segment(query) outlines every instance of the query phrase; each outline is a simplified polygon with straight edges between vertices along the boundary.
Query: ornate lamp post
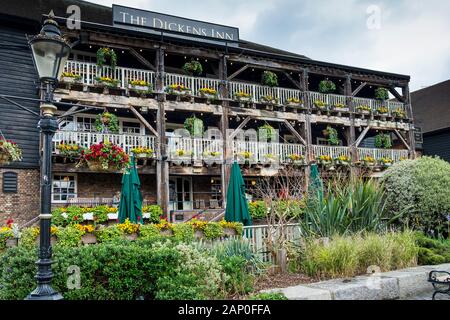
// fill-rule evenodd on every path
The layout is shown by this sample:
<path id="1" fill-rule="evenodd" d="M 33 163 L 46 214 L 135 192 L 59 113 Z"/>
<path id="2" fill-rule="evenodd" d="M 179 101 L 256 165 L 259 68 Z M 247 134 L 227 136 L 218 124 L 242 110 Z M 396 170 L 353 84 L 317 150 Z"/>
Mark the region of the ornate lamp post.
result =
<path id="1" fill-rule="evenodd" d="M 51 286 L 53 275 L 51 268 L 52 260 L 52 248 L 50 243 L 51 211 L 52 165 L 51 161 L 52 151 L 52 138 L 58 127 L 57 121 L 54 117 L 54 112 L 58 109 L 52 104 L 53 98 L 53 92 L 56 84 L 63 71 L 67 59 L 71 50 L 71 46 L 66 40 L 61 37 L 61 32 L 57 23 L 50 16 L 44 23 L 40 33 L 29 40 L 29 44 L 32 50 L 33 58 L 41 83 L 45 88 L 45 102 L 40 105 L 41 117 L 38 126 L 42 135 L 43 147 L 43 152 L 41 164 L 41 188 L 40 235 L 39 260 L 37 261 L 38 271 L 36 275 L 37 287 L 33 292 L 28 295 L 27 299 L 32 300 L 59 300 L 63 298 L 61 294 L 57 293 Z"/>

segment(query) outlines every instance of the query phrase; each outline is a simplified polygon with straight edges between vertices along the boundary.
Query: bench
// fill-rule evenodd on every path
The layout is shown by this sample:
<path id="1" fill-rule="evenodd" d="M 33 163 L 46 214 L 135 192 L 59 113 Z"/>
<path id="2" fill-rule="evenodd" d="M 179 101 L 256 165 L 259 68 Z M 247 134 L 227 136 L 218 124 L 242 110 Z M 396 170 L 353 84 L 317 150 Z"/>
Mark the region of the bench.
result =
<path id="1" fill-rule="evenodd" d="M 446 294 L 450 296 L 450 273 L 445 271 L 431 271 L 429 275 L 428 282 L 430 282 L 433 286 L 435 292 L 433 294 L 432 299 L 435 300 L 436 295 L 439 294 Z"/>

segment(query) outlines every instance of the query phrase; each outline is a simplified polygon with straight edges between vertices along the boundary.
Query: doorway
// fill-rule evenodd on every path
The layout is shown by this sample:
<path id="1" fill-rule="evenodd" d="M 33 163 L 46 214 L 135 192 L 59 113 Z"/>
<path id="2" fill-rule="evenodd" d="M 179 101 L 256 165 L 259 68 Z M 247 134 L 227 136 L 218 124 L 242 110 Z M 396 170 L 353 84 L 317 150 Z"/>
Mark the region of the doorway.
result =
<path id="1" fill-rule="evenodd" d="M 169 177 L 169 202 L 170 210 L 179 211 L 186 211 L 193 210 L 193 198 L 192 181 L 192 177 Z"/>

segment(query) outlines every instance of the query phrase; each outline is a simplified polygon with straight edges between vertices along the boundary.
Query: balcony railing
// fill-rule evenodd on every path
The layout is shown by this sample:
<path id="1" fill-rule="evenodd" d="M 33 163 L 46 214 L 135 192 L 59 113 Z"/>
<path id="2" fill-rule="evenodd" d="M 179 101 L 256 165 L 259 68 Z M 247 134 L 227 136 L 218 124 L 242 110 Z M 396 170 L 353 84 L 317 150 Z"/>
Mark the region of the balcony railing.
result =
<path id="1" fill-rule="evenodd" d="M 341 156 L 345 156 L 350 157 L 350 150 L 348 147 L 344 147 L 326 146 L 313 145 L 312 147 L 313 153 L 316 158 L 322 156 L 329 156 L 333 159 L 335 159 Z"/>
<path id="2" fill-rule="evenodd" d="M 360 160 L 364 159 L 366 157 L 371 157 L 377 160 L 382 159 L 380 158 L 385 158 L 393 160 L 394 162 L 398 162 L 404 159 L 408 159 L 409 154 L 408 150 L 404 150 L 384 149 L 378 149 L 362 148 L 358 148 L 358 155 Z"/>
<path id="3" fill-rule="evenodd" d="M 132 80 L 144 80 L 150 84 L 155 88 L 156 73 L 152 71 L 121 67 L 117 67 L 113 70 L 109 67 L 99 67 L 93 63 L 73 61 L 67 61 L 65 68 L 65 72 L 71 72 L 80 75 L 82 83 L 88 85 L 94 85 L 96 77 L 109 77 L 118 80 L 120 88 L 124 89 L 128 87 L 128 82 Z M 237 92 L 243 92 L 250 94 L 252 102 L 260 102 L 262 97 L 269 95 L 277 99 L 280 104 L 286 104 L 289 99 L 294 98 L 303 100 L 303 95 L 300 90 L 294 89 L 275 87 L 270 87 L 248 83 L 232 81 L 227 83 L 228 87 L 229 97 L 223 97 L 232 99 Z M 194 96 L 198 96 L 200 88 L 211 88 L 219 92 L 219 87 L 222 80 L 198 77 L 193 77 L 177 74 L 165 73 L 164 86 L 168 86 L 174 84 L 181 84 L 191 89 Z M 369 106 L 374 113 L 379 107 L 384 106 L 389 109 L 390 114 L 396 110 L 400 110 L 405 111 L 405 106 L 402 102 L 388 101 L 384 102 L 372 99 L 360 98 L 353 98 L 355 107 L 362 106 Z M 328 105 L 332 106 L 341 105 L 346 105 L 347 101 L 347 97 L 343 95 L 327 94 L 323 94 L 316 92 L 308 92 L 311 103 L 317 100 L 324 102 Z"/>
<path id="4" fill-rule="evenodd" d="M 56 151 L 59 144 L 76 144 L 85 148 L 89 148 L 91 145 L 107 141 L 117 145 L 124 149 L 125 152 L 130 153 L 132 148 L 141 147 L 149 148 L 156 151 L 156 136 L 142 135 L 116 134 L 107 134 L 91 132 L 62 131 L 57 131 L 53 139 L 53 150 Z"/>

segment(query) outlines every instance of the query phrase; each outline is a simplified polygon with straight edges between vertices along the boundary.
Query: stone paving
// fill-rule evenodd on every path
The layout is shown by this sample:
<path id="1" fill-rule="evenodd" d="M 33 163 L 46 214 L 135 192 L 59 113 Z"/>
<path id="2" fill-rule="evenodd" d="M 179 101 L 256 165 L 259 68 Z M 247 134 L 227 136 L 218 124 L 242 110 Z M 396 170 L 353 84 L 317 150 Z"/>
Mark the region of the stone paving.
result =
<path id="1" fill-rule="evenodd" d="M 427 292 L 416 295 L 403 299 L 404 300 L 432 300 L 433 291 L 428 291 L 430 292 Z M 450 301 L 450 296 L 446 295 L 437 295 L 435 300 L 439 300 Z"/>

